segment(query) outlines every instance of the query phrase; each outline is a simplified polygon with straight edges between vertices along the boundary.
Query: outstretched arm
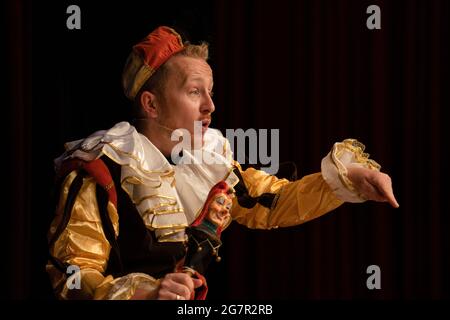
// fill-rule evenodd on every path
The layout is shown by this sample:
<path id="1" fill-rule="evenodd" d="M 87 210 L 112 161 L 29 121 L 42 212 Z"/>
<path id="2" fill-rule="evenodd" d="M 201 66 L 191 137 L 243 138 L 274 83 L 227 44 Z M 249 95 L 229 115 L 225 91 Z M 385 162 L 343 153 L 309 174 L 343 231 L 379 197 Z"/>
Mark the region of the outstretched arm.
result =
<path id="1" fill-rule="evenodd" d="M 278 179 L 261 171 L 250 169 L 242 171 L 237 163 L 250 197 L 257 197 L 265 193 L 271 193 L 275 195 L 270 206 L 266 207 L 258 203 L 250 208 L 244 208 L 236 201 L 231 214 L 235 220 L 251 228 L 260 228 L 267 229 L 280 226 L 293 226 L 314 219 L 334 209 L 345 202 L 359 203 L 369 200 L 388 202 L 394 207 L 399 206 L 394 196 L 390 177 L 386 174 L 380 172 L 381 166 L 373 160 L 369 159 L 369 155 L 364 152 L 364 145 L 353 139 L 348 139 L 341 142 L 335 143 L 331 151 L 322 161 L 321 173 L 312 174 L 294 182 L 290 182 L 284 179 Z"/>

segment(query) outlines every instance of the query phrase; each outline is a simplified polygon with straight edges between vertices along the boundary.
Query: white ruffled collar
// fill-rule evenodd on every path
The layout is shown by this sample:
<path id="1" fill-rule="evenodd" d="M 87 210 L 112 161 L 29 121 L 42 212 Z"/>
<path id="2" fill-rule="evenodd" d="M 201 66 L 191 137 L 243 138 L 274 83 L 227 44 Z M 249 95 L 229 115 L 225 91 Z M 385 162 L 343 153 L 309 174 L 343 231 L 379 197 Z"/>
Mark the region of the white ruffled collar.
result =
<path id="1" fill-rule="evenodd" d="M 219 160 L 212 164 L 191 162 L 172 166 L 161 152 L 150 141 L 127 122 L 120 122 L 110 129 L 96 132 L 85 139 L 70 142 L 66 144 L 66 152 L 54 161 L 57 168 L 66 159 L 77 158 L 87 161 L 91 161 L 105 155 L 115 162 L 122 166 L 121 173 L 121 180 L 122 188 L 127 192 L 137 208 L 147 227 L 155 232 L 160 241 L 184 241 L 184 228 L 194 221 L 201 209 L 211 188 L 218 182 L 225 179 L 232 187 L 238 182 L 238 178 L 232 173 L 232 154 L 228 142 L 217 129 L 208 129 L 204 137 L 203 152 L 213 156 Z M 185 150 L 183 160 L 190 159 L 195 160 L 189 152 Z"/>

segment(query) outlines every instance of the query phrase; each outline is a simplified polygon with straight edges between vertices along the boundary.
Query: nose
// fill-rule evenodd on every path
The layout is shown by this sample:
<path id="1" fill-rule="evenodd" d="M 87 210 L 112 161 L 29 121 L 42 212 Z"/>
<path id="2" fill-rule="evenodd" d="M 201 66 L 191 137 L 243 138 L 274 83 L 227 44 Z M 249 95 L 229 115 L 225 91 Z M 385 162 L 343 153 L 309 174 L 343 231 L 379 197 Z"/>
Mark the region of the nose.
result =
<path id="1" fill-rule="evenodd" d="M 215 110 L 214 102 L 209 94 L 207 94 L 206 93 L 205 98 L 201 106 L 200 111 L 203 114 L 210 114 L 214 112 Z"/>

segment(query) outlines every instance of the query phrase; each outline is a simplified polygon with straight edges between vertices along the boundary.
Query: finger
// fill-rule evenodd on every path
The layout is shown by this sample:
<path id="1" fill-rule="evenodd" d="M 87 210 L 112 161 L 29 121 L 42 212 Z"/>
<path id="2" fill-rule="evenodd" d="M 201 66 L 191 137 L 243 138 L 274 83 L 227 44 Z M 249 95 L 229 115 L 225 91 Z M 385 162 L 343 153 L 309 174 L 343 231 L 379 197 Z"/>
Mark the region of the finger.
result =
<path id="1" fill-rule="evenodd" d="M 399 205 L 393 193 L 392 183 L 390 178 L 388 175 L 384 174 L 380 176 L 379 177 L 379 178 L 374 181 L 379 193 L 381 194 L 384 200 L 385 201 L 391 204 L 394 208 L 398 208 L 400 206 Z"/>
<path id="2" fill-rule="evenodd" d="M 177 273 L 172 273 L 167 275 L 167 277 L 175 282 L 183 285 L 187 287 L 191 291 L 195 290 L 194 289 L 194 283 L 192 278 L 188 274 L 179 272 Z"/>
<path id="3" fill-rule="evenodd" d="M 174 296 L 173 300 L 187 300 L 183 295 L 173 294 L 172 295 Z"/>
<path id="4" fill-rule="evenodd" d="M 192 291 L 185 285 L 183 284 L 178 283 L 169 278 L 165 278 L 161 283 L 161 289 L 167 290 L 167 291 L 172 294 L 166 298 L 171 299 L 173 298 L 173 294 L 177 294 L 184 297 L 184 298 L 189 299 L 190 296 Z"/>
<path id="5" fill-rule="evenodd" d="M 186 298 L 182 295 L 172 292 L 166 289 L 160 289 L 157 296 L 157 300 L 186 300 Z"/>
<path id="6" fill-rule="evenodd" d="M 194 284 L 194 288 L 198 288 L 203 285 L 203 281 L 199 279 L 193 278 L 192 279 Z"/>
<path id="7" fill-rule="evenodd" d="M 380 191 L 383 195 L 389 204 L 395 208 L 398 208 L 399 206 L 399 205 L 393 193 L 393 191 L 391 183 L 386 184 L 380 186 Z"/>
<path id="8" fill-rule="evenodd" d="M 378 189 L 376 186 L 366 181 L 367 182 L 363 183 L 360 187 L 360 191 L 359 192 L 362 197 L 367 200 L 377 201 L 381 202 L 385 201 L 384 196 Z"/>
<path id="9" fill-rule="evenodd" d="M 176 295 L 178 295 L 183 298 L 183 300 L 189 300 L 192 292 L 186 285 L 178 283 L 172 280 L 171 279 L 169 285 L 168 289 L 174 296 L 175 300 L 177 298 Z"/>
<path id="10" fill-rule="evenodd" d="M 162 288 L 158 289 L 157 300 L 169 300 L 173 299 L 172 297 L 172 293 L 166 289 Z"/>

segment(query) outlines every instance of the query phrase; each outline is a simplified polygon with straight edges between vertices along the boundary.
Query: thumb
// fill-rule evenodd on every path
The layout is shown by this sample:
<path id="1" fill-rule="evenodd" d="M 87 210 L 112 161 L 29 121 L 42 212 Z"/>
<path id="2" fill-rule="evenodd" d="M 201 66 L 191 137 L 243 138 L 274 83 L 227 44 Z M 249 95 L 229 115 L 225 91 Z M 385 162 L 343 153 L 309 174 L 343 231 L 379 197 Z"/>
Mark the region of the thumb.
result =
<path id="1" fill-rule="evenodd" d="M 194 288 L 198 288 L 202 286 L 203 285 L 203 281 L 199 279 L 196 278 L 192 278 L 194 284 Z"/>

